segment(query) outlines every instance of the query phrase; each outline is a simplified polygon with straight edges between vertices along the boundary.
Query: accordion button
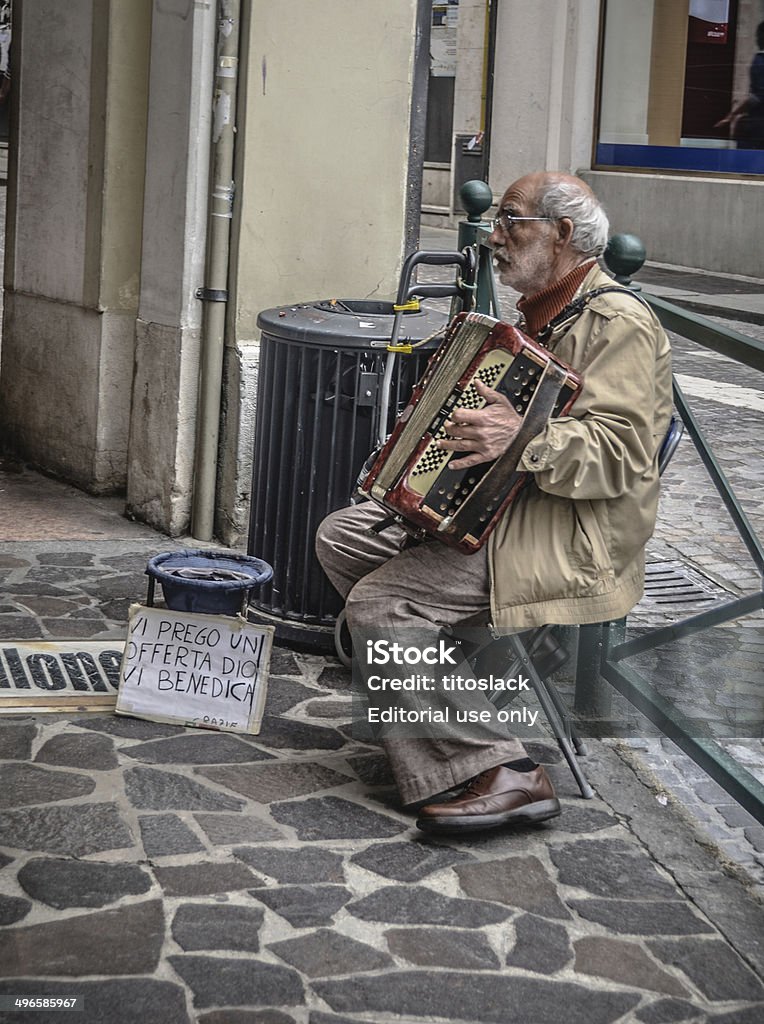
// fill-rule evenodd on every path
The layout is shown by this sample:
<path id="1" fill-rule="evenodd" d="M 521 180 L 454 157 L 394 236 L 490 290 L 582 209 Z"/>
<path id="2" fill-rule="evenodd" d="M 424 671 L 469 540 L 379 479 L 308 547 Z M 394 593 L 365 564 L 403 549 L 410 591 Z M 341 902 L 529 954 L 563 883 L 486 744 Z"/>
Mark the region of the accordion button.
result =
<path id="1" fill-rule="evenodd" d="M 530 457 L 530 461 L 533 463 L 538 463 L 539 461 L 539 456 L 533 453 Z"/>

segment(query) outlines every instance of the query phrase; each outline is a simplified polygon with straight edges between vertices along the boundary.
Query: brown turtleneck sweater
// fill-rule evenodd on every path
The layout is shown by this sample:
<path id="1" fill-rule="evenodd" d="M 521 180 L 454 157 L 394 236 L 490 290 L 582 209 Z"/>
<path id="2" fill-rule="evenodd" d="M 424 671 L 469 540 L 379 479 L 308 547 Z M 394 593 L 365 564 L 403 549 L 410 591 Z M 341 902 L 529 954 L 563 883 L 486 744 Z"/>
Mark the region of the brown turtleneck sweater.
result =
<path id="1" fill-rule="evenodd" d="M 548 324 L 551 319 L 564 309 L 573 298 L 580 285 L 595 263 L 595 259 L 590 259 L 545 289 L 529 298 L 523 297 L 516 303 L 525 320 L 525 333 L 532 338 L 536 338 L 540 331 Z"/>

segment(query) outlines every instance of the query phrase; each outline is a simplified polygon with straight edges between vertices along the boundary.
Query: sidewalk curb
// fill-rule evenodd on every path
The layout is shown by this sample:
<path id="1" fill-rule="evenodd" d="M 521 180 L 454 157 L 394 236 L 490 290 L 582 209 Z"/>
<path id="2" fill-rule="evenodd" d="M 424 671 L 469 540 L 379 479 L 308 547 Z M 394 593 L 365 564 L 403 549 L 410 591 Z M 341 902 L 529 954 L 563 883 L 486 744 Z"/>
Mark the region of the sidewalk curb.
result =
<path id="1" fill-rule="evenodd" d="M 586 760 L 587 774 L 599 797 L 609 804 L 613 812 L 643 845 L 658 865 L 670 875 L 679 889 L 719 930 L 740 956 L 760 975 L 764 972 L 764 903 L 743 871 L 726 861 L 721 851 L 716 856 L 716 847 L 674 800 L 663 806 L 655 800 L 655 790 L 664 789 L 633 750 L 617 742 L 612 746 L 600 744 Z M 629 768 L 630 775 L 624 775 L 623 767 Z"/>
<path id="2" fill-rule="evenodd" d="M 681 308 L 709 317 L 714 316 L 730 321 L 760 325 L 764 325 L 764 312 L 712 304 L 694 299 L 688 299 L 645 289 L 640 293 L 647 298 L 654 296 Z"/>

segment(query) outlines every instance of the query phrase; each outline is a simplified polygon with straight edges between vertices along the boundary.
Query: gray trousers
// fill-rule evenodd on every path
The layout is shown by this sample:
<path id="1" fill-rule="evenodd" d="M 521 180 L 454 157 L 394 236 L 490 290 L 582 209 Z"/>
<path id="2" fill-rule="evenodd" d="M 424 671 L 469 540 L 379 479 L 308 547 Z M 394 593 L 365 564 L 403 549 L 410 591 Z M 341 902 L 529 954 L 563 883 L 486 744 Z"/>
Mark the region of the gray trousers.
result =
<path id="1" fill-rule="evenodd" d="M 345 602 L 348 626 L 355 645 L 374 635 L 405 644 L 413 636 L 436 643 L 442 626 L 454 626 L 482 615 L 487 622 L 490 611 L 488 566 L 486 549 L 468 556 L 435 540 L 402 549 L 406 534 L 395 526 L 376 534 L 369 528 L 385 517 L 385 512 L 370 501 L 334 512 L 319 526 L 315 548 L 326 574 Z M 504 727 L 493 721 L 477 728 L 444 730 L 412 739 L 389 735 L 382 740 L 404 804 L 423 800 L 450 788 L 496 765 L 526 756 L 521 742 L 507 735 Z M 484 693 L 450 691 L 438 697 L 451 707 L 450 720 L 455 723 L 457 709 L 492 708 Z M 396 693 L 398 706 L 420 707 L 415 692 Z"/>

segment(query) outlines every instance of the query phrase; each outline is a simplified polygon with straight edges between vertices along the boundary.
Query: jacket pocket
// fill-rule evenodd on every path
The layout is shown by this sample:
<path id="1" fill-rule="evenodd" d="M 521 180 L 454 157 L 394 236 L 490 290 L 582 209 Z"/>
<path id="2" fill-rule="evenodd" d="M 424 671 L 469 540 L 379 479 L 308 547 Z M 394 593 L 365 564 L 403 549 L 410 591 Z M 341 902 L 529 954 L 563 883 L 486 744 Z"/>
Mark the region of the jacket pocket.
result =
<path id="1" fill-rule="evenodd" d="M 613 573 L 612 562 L 604 534 L 603 525 L 599 520 L 598 511 L 606 515 L 605 502 L 597 502 L 597 509 L 590 500 L 579 500 L 573 502 L 575 528 L 574 529 L 570 553 L 571 557 L 587 577 L 592 578 L 612 577 Z"/>

